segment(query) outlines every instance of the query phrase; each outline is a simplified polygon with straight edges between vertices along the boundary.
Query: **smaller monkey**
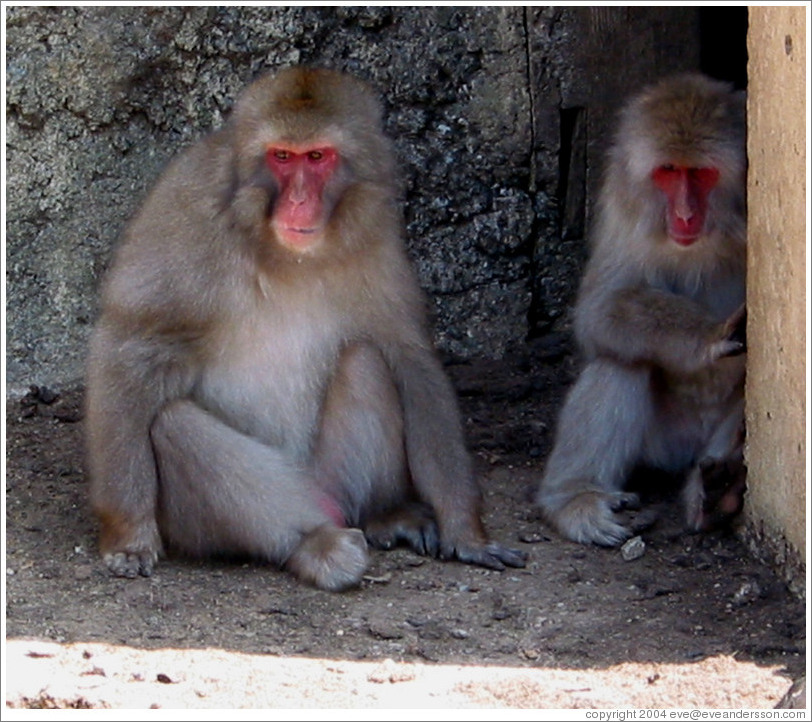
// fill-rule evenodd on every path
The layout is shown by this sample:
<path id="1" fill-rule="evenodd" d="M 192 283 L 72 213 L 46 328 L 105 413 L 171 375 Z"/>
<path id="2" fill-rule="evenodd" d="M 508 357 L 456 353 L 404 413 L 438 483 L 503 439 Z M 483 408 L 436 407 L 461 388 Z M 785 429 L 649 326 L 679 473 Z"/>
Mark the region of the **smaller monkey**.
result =
<path id="1" fill-rule="evenodd" d="M 632 535 L 615 511 L 638 504 L 637 496 L 623 490 L 630 473 L 639 465 L 687 475 L 683 493 L 686 525 L 693 530 L 703 530 L 739 511 L 744 490 L 743 444 L 744 318 L 746 253 L 745 186 L 746 171 L 744 97 L 726 84 L 689 72 L 668 78 L 643 90 L 622 109 L 599 195 L 590 255 L 575 306 L 574 330 L 586 362 L 561 411 L 553 447 L 534 499 L 548 522 L 573 541 L 613 546 Z"/>

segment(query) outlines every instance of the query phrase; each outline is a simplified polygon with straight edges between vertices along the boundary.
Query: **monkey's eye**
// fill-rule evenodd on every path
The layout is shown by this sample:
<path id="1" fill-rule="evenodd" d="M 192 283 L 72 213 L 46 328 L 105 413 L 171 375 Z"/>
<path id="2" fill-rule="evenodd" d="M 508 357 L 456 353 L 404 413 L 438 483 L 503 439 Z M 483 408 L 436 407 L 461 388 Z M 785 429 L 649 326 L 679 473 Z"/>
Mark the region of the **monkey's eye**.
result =
<path id="1" fill-rule="evenodd" d="M 671 164 L 664 164 L 657 167 L 651 172 L 651 177 L 656 187 L 664 191 L 670 188 L 678 182 L 685 169 Z"/>
<path id="2" fill-rule="evenodd" d="M 284 162 L 290 160 L 291 154 L 285 150 L 277 149 L 271 151 L 273 156 L 277 161 Z"/>
<path id="3" fill-rule="evenodd" d="M 313 150 L 308 153 L 308 158 L 313 161 L 318 161 L 323 159 L 324 155 L 322 151 L 318 150 Z"/>
<path id="4" fill-rule="evenodd" d="M 692 181 L 700 187 L 709 190 L 718 184 L 720 174 L 718 169 L 713 167 L 703 167 L 701 168 L 694 168 L 690 169 L 689 174 Z"/>

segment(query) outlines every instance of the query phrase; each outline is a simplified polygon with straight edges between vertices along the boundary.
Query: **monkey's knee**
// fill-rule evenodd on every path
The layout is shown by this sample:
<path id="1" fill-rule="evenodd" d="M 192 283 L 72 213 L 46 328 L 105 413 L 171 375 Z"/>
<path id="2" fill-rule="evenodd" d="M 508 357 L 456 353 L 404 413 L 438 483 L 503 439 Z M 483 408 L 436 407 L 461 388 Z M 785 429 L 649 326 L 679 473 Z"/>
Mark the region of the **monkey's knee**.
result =
<path id="1" fill-rule="evenodd" d="M 327 591 L 341 591 L 359 584 L 368 563 L 367 545 L 363 533 L 358 529 L 339 528 L 328 525 L 322 525 L 306 535 L 286 563 L 287 568 L 302 580 Z"/>
<path id="2" fill-rule="evenodd" d="M 180 399 L 169 402 L 160 409 L 150 427 L 150 436 L 154 444 L 169 445 L 173 444 L 179 435 L 186 436 L 188 430 L 201 421 L 201 417 L 207 413 L 191 401 Z"/>
<path id="3" fill-rule="evenodd" d="M 371 343 L 364 341 L 354 341 L 344 345 L 339 356 L 339 367 L 351 375 L 374 367 L 387 368 L 383 355 L 377 347 Z"/>
<path id="4" fill-rule="evenodd" d="M 370 343 L 357 341 L 349 344 L 344 347 L 339 357 L 336 374 L 330 392 L 335 395 L 351 396 L 355 402 L 382 409 L 389 415 L 398 405 L 398 395 L 393 375 L 380 350 Z"/>
<path id="5" fill-rule="evenodd" d="M 322 484 L 327 479 L 331 487 L 341 489 L 348 503 L 347 518 L 357 522 L 361 512 L 374 499 L 383 507 L 394 502 L 403 489 L 406 468 L 402 408 L 393 376 L 380 351 L 371 344 L 355 342 L 343 349 L 322 410 L 321 425 L 314 455 L 316 475 Z"/>

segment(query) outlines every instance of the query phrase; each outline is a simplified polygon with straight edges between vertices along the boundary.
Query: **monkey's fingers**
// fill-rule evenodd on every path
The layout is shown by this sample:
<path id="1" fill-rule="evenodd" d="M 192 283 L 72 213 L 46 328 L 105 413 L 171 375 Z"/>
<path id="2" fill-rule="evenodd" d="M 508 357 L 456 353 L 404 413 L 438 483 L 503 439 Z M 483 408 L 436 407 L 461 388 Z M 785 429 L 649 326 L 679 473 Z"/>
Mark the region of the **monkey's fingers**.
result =
<path id="1" fill-rule="evenodd" d="M 526 563 L 528 555 L 523 551 L 507 548 L 495 542 L 491 542 L 483 545 L 467 545 L 459 544 L 443 548 L 441 552 L 441 558 L 448 559 L 456 559 L 462 562 L 500 571 L 503 571 L 506 567 L 523 568 Z"/>
<path id="2" fill-rule="evenodd" d="M 157 553 L 150 551 L 144 551 L 142 552 L 123 552 L 111 553 L 104 555 L 103 559 L 107 567 L 115 576 L 133 579 L 140 575 L 147 577 L 151 576 L 155 564 L 157 560 Z"/>
<path id="3" fill-rule="evenodd" d="M 722 326 L 722 339 L 718 357 L 734 356 L 746 352 L 746 325 L 747 319 L 746 308 L 743 304 L 728 319 Z"/>
<path id="4" fill-rule="evenodd" d="M 729 357 L 737 356 L 746 353 L 746 344 L 741 341 L 728 339 L 724 339 L 715 343 L 711 346 L 710 355 L 712 360 L 716 360 Z"/>

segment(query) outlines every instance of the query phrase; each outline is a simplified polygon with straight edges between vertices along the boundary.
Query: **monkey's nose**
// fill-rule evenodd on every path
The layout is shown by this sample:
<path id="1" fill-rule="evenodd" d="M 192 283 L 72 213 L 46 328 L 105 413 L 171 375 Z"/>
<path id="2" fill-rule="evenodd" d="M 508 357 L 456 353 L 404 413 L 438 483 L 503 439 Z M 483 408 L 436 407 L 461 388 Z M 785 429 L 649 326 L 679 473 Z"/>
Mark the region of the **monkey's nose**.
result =
<path id="1" fill-rule="evenodd" d="M 678 193 L 674 207 L 674 214 L 679 220 L 687 223 L 694 217 L 696 209 L 688 193 Z"/>

